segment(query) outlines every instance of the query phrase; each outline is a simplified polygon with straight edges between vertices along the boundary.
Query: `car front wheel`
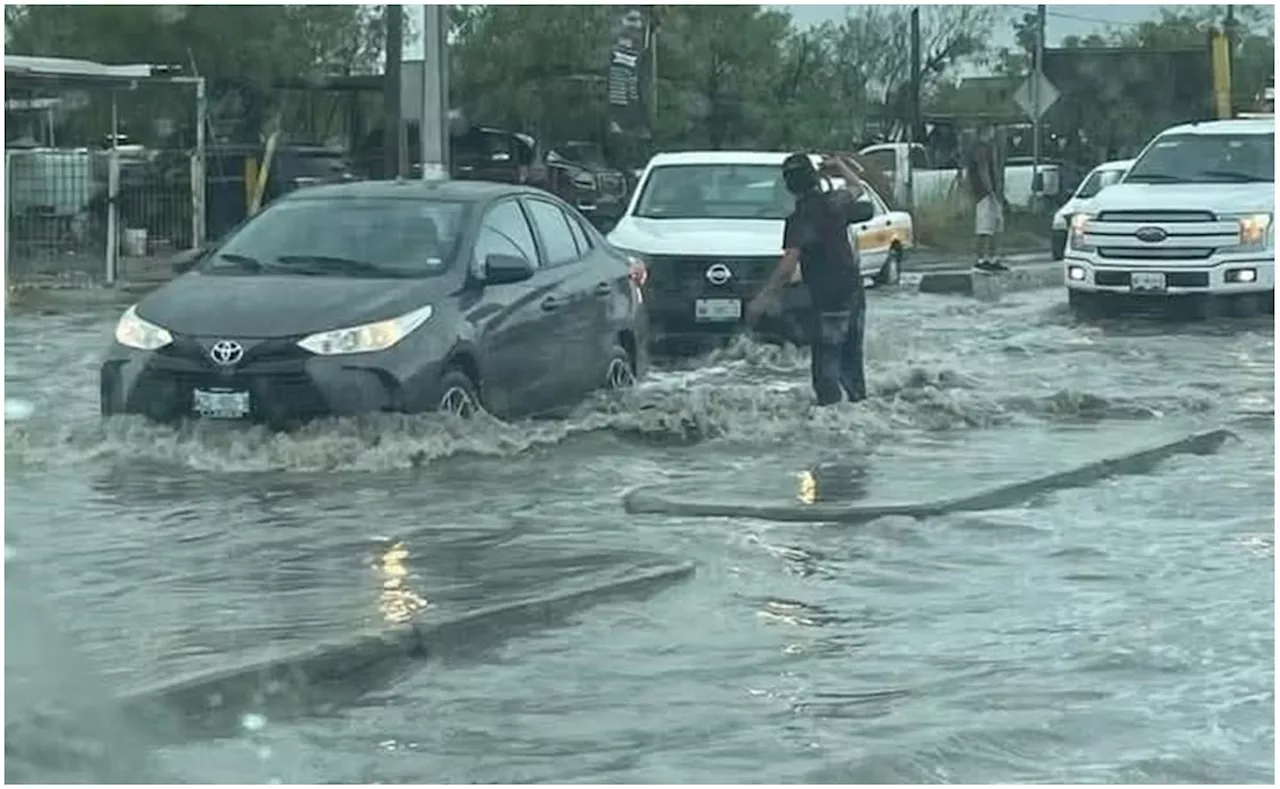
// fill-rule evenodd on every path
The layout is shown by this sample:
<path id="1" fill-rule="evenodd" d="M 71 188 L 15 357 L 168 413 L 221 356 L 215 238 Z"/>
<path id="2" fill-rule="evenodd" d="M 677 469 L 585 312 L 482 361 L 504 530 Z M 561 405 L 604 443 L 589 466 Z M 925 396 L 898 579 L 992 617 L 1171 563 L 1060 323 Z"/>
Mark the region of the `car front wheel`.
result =
<path id="1" fill-rule="evenodd" d="M 463 419 L 470 419 L 477 415 L 481 409 L 476 385 L 464 372 L 455 368 L 450 370 L 442 377 L 440 387 L 441 396 L 438 405 L 438 410 Z"/>
<path id="2" fill-rule="evenodd" d="M 629 351 L 621 345 L 614 345 L 610 355 L 610 360 L 606 368 L 604 388 L 608 391 L 615 392 L 631 388 L 636 384 L 635 364 Z"/>

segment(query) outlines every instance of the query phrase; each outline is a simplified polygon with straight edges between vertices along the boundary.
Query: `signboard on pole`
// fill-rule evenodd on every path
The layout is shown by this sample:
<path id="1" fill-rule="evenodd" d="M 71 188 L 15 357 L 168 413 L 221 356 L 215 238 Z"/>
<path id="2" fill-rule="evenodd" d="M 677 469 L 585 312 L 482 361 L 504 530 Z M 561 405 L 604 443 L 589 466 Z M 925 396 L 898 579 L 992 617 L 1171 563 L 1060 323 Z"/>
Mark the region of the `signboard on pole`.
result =
<path id="1" fill-rule="evenodd" d="M 1060 96 L 1060 92 L 1043 74 L 1037 72 L 1028 77 L 1015 92 L 1011 98 L 1032 120 L 1041 118 L 1056 102 Z"/>
<path id="2" fill-rule="evenodd" d="M 615 17 L 607 76 L 607 91 L 611 126 L 617 131 L 632 133 L 642 132 L 646 124 L 646 114 L 640 98 L 639 81 L 640 68 L 649 38 L 649 6 L 615 6 Z"/>

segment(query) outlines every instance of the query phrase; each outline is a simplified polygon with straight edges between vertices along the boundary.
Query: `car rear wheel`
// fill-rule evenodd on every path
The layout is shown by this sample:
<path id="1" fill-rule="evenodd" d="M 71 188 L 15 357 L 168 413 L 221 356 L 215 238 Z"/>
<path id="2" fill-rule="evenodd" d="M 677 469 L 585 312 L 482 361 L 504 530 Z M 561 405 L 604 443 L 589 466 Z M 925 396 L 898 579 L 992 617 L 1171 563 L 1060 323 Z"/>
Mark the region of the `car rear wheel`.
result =
<path id="1" fill-rule="evenodd" d="M 633 387 L 636 383 L 635 364 L 629 351 L 621 345 L 615 345 L 611 352 L 605 376 L 605 390 L 612 392 L 621 391 Z"/>
<path id="2" fill-rule="evenodd" d="M 873 279 L 877 287 L 895 287 L 900 283 L 901 275 L 902 248 L 896 245 L 891 248 L 881 269 Z"/>
<path id="3" fill-rule="evenodd" d="M 477 415 L 481 409 L 480 403 L 475 383 L 461 370 L 451 369 L 442 377 L 440 389 L 441 395 L 437 410 L 465 419 L 469 419 Z"/>

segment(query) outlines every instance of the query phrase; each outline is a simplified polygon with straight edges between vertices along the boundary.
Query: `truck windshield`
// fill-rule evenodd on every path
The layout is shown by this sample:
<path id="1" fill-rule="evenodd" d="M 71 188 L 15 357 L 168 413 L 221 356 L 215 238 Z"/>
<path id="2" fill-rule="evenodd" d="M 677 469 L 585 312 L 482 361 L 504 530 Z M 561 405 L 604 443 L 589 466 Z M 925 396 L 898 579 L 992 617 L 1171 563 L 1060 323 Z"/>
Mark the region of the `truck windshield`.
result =
<path id="1" fill-rule="evenodd" d="M 643 218 L 666 219 L 785 219 L 793 209 L 793 200 L 782 181 L 780 165 L 707 164 L 703 165 L 672 165 L 656 167 L 651 170 L 639 198 L 635 215 Z"/>
<path id="2" fill-rule="evenodd" d="M 1227 183 L 1274 182 L 1274 133 L 1226 135 L 1205 134 L 1167 135 L 1156 140 L 1133 165 L 1125 179 L 1126 183 Z"/>

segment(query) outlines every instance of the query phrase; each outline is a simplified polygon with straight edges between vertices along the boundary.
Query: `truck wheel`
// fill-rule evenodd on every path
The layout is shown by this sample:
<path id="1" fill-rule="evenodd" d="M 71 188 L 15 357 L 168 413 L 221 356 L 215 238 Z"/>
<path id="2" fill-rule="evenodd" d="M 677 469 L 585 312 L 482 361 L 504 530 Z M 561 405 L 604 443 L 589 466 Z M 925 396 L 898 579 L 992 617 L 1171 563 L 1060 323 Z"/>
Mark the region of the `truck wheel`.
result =
<path id="1" fill-rule="evenodd" d="M 1073 316 L 1080 321 L 1093 321 L 1107 316 L 1109 312 L 1101 294 L 1091 293 L 1073 290 L 1068 290 L 1068 303 Z"/>
<path id="2" fill-rule="evenodd" d="M 1053 261 L 1060 261 L 1064 259 L 1067 239 L 1067 230 L 1053 230 L 1051 234 L 1051 253 Z"/>

